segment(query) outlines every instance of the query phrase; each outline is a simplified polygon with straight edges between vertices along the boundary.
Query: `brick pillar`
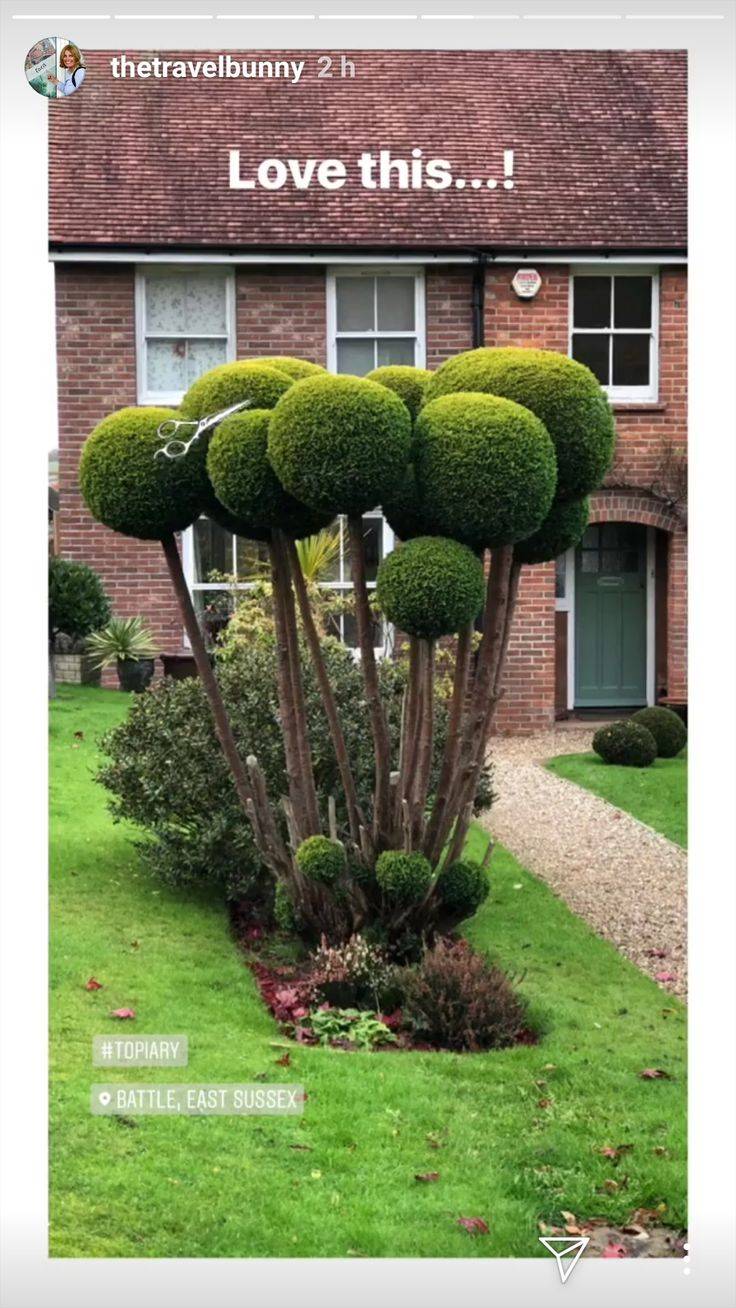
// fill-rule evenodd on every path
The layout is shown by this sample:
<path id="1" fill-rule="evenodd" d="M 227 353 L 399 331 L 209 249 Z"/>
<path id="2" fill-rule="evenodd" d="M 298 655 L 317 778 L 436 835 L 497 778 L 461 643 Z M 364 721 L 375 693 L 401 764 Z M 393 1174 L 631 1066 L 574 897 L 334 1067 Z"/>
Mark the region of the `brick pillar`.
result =
<path id="1" fill-rule="evenodd" d="M 552 727 L 554 723 L 555 687 L 555 563 L 522 568 L 520 589 L 510 641 L 506 673 L 503 684 L 504 693 L 499 706 L 497 729 L 502 734 L 527 734 Z"/>
<path id="2" fill-rule="evenodd" d="M 669 696 L 685 702 L 687 697 L 687 537 L 685 532 L 678 529 L 671 533 L 669 539 L 667 593 L 668 613 L 667 644 L 667 687 Z"/>

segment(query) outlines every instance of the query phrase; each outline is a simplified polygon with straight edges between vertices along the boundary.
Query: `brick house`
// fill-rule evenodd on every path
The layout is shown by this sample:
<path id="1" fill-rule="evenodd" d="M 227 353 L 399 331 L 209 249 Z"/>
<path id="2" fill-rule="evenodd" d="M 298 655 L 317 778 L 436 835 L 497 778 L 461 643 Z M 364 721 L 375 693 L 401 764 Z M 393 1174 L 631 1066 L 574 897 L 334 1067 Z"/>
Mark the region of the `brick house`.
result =
<path id="1" fill-rule="evenodd" d="M 175 403 L 197 374 L 223 360 L 278 353 L 298 354 L 339 371 L 364 373 L 380 362 L 408 362 L 435 368 L 452 353 L 482 344 L 536 346 L 570 353 L 593 368 L 610 393 L 619 430 L 615 466 L 592 504 L 592 521 L 581 547 L 550 565 L 525 570 L 499 725 L 510 732 L 539 729 L 571 711 L 686 701 L 686 58 L 680 52 L 424 52 L 355 52 L 355 79 L 237 82 L 112 79 L 109 53 L 91 54 L 84 91 L 50 113 L 50 251 L 56 279 L 60 486 L 59 551 L 98 568 L 119 614 L 143 613 L 163 650 L 173 654 L 184 645 L 180 620 L 158 547 L 121 538 L 90 520 L 76 485 L 80 446 L 90 429 L 108 411 L 127 404 Z M 364 150 L 390 149 L 393 158 L 443 156 L 457 177 L 485 184 L 435 191 L 401 186 L 401 168 L 391 170 L 392 189 L 364 189 L 352 169 L 342 190 L 229 189 L 230 150 L 239 149 L 239 177 L 253 177 L 259 160 L 270 156 L 355 159 Z M 202 520 L 181 538 L 186 572 L 198 604 L 213 598 L 212 570 L 248 577 L 258 550 Z M 394 541 L 378 510 L 365 520 L 376 562 Z M 534 298 L 519 298 L 511 282 L 521 267 L 536 269 L 542 284 Z M 504 150 L 514 150 L 513 187 L 502 187 Z M 342 559 L 332 585 L 347 588 Z M 350 642 L 349 620 L 341 619 L 341 634 Z"/>

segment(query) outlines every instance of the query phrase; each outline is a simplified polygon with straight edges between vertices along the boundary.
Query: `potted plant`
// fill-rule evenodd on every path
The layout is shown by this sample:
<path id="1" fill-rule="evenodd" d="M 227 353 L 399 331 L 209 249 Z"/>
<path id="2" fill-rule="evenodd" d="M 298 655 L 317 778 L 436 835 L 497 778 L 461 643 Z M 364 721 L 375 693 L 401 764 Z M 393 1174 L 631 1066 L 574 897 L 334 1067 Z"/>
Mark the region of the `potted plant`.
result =
<path id="1" fill-rule="evenodd" d="M 103 629 L 88 637 L 87 647 L 94 666 L 101 669 L 116 663 L 121 690 L 137 693 L 144 691 L 152 679 L 154 671 L 154 662 L 157 653 L 150 630 L 140 616 L 127 618 L 112 618 Z"/>
<path id="2" fill-rule="evenodd" d="M 49 562 L 48 587 L 49 659 L 49 695 L 54 697 L 56 681 L 83 684 L 98 683 L 100 678 L 86 652 L 85 637 L 102 626 L 110 619 L 110 604 L 99 577 L 89 566 L 54 556 Z"/>

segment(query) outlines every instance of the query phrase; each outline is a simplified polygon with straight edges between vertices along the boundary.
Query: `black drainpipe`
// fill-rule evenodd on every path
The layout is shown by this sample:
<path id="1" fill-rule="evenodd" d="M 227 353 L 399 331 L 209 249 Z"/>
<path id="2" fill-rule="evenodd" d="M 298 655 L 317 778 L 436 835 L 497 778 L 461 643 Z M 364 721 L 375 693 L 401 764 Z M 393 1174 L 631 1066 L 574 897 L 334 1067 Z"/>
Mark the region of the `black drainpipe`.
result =
<path id="1" fill-rule="evenodd" d="M 472 290 L 472 348 L 484 347 L 485 341 L 484 308 L 485 302 L 485 278 L 486 258 L 485 254 L 478 254 L 473 267 Z"/>

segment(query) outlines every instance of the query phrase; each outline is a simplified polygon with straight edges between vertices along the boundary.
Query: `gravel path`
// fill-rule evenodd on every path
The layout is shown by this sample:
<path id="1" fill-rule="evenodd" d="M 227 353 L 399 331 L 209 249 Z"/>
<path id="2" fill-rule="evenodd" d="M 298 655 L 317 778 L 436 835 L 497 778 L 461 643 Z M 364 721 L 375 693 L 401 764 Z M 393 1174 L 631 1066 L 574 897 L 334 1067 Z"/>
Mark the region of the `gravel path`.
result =
<path id="1" fill-rule="evenodd" d="M 592 729 L 559 730 L 529 737 L 495 738 L 492 749 L 497 800 L 482 821 L 489 831 L 518 858 L 519 862 L 544 881 L 602 936 L 656 980 L 658 973 L 675 978 L 658 982 L 663 988 L 684 997 L 687 983 L 686 928 L 687 851 L 604 800 L 543 768 L 544 761 L 555 755 L 590 751 Z"/>

